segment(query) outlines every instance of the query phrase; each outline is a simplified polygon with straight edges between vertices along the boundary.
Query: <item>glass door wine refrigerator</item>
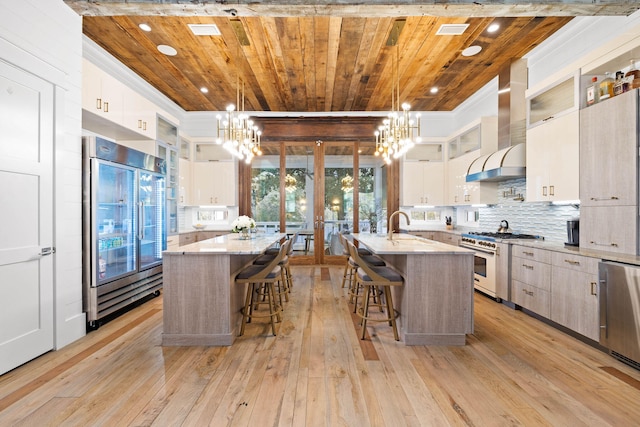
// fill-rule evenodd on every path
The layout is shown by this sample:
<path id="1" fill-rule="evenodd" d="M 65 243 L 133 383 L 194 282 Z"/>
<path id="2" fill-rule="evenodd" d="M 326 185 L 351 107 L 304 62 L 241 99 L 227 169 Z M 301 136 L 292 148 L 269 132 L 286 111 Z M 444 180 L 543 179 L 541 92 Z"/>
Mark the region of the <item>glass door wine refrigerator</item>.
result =
<path id="1" fill-rule="evenodd" d="M 158 295 L 162 286 L 162 251 L 166 249 L 166 167 L 165 160 L 120 145 L 99 137 L 88 137 L 83 139 L 83 301 L 89 327 L 94 328 L 99 325 L 100 320 L 152 294 Z"/>

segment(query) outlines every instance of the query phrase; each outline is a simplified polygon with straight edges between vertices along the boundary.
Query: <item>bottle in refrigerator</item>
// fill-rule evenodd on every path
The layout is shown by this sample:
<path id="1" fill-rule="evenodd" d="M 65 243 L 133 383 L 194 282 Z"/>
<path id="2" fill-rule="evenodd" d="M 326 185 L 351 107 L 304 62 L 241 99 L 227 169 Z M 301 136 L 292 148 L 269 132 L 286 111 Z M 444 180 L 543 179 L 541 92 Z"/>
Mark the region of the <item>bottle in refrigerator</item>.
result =
<path id="1" fill-rule="evenodd" d="M 102 279 L 106 277 L 106 261 L 100 255 L 99 260 L 99 277 Z"/>

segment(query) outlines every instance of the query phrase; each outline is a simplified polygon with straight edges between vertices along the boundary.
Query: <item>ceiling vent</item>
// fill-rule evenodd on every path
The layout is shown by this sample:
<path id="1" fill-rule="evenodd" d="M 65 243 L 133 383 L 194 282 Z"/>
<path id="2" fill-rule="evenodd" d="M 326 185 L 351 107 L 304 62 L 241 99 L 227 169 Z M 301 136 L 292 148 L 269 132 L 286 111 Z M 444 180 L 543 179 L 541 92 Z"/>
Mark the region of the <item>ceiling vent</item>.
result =
<path id="1" fill-rule="evenodd" d="M 469 24 L 442 24 L 436 33 L 436 35 L 460 35 L 464 33 L 469 26 Z"/>
<path id="2" fill-rule="evenodd" d="M 189 27 L 195 36 L 220 36 L 221 34 L 219 28 L 214 24 L 188 24 Z"/>

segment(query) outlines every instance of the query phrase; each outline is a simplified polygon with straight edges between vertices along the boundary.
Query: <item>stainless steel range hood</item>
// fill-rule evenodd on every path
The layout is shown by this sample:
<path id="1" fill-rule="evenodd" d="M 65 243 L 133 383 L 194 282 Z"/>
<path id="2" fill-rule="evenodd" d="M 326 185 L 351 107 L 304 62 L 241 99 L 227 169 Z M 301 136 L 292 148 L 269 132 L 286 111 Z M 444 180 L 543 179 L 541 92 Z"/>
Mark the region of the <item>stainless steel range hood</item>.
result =
<path id="1" fill-rule="evenodd" d="M 523 177 L 526 175 L 526 152 L 525 148 L 526 132 L 526 109 L 525 92 L 527 84 L 527 66 L 526 59 L 521 59 L 513 62 L 502 70 L 499 76 L 498 105 L 498 151 L 478 158 L 472 162 L 468 169 L 466 182 L 490 181 L 497 181 Z"/>
<path id="2" fill-rule="evenodd" d="M 496 181 L 517 178 L 525 176 L 526 170 L 525 166 L 526 152 L 526 147 L 524 143 L 505 148 L 491 154 L 480 157 L 473 161 L 469 167 L 466 178 L 466 182 L 487 181 Z"/>

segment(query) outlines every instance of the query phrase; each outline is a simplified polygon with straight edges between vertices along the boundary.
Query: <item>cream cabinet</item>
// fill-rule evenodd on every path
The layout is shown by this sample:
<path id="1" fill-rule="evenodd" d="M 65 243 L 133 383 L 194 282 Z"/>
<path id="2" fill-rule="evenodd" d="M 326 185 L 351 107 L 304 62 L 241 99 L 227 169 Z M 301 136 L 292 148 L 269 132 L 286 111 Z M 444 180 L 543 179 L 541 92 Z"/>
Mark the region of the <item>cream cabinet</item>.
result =
<path id="1" fill-rule="evenodd" d="M 598 284 L 598 259 L 559 252 L 554 252 L 552 256 L 551 301 L 550 317 L 551 320 L 595 341 L 599 340 Z"/>
<path id="2" fill-rule="evenodd" d="M 414 161 L 406 161 L 403 163 L 402 202 L 402 206 L 429 205 L 444 205 L 444 162 Z"/>
<path id="3" fill-rule="evenodd" d="M 496 203 L 497 199 L 497 183 L 493 182 L 466 182 L 466 176 L 470 165 L 474 160 L 480 156 L 480 151 L 477 150 L 463 155 L 447 162 L 447 188 L 446 201 L 448 205 L 458 205 L 485 204 Z"/>
<path id="4" fill-rule="evenodd" d="M 192 190 L 191 197 L 194 205 L 217 205 L 232 206 L 236 205 L 236 181 L 235 162 L 229 161 L 212 161 L 210 162 L 193 162 L 191 166 L 192 168 Z"/>
<path id="5" fill-rule="evenodd" d="M 181 206 L 188 206 L 192 204 L 192 197 L 191 199 L 192 188 L 191 167 L 192 163 L 186 159 L 180 158 L 179 161 L 179 172 L 178 195 L 178 204 Z"/>
<path id="6" fill-rule="evenodd" d="M 580 115 L 579 111 L 575 110 L 558 117 L 553 118 L 527 130 L 526 159 L 526 199 L 531 202 L 575 200 L 579 199 L 579 173 Z"/>
<path id="7" fill-rule="evenodd" d="M 83 60 L 82 103 L 82 108 L 93 115 L 133 132 L 148 139 L 156 139 L 156 115 L 158 111 L 157 106 L 117 79 L 102 70 L 88 60 Z M 98 130 L 101 134 L 108 133 L 109 127 L 102 124 Z M 114 128 L 115 135 L 104 135 L 114 137 L 123 133 L 117 132 Z M 85 124 L 91 129 L 91 124 L 85 119 Z"/>
<path id="8" fill-rule="evenodd" d="M 117 124 L 123 125 L 124 110 L 123 101 L 125 86 L 115 78 L 100 69 L 92 63 L 83 59 L 82 82 L 82 107 L 87 111 Z"/>
<path id="9" fill-rule="evenodd" d="M 549 318 L 550 312 L 551 270 L 551 259 L 550 252 L 545 250 L 514 245 L 512 253 L 512 294 L 511 296 L 514 303 L 532 311 L 544 317 Z"/>
<path id="10" fill-rule="evenodd" d="M 634 90 L 581 110 L 580 166 L 581 170 L 580 182 L 581 218 L 580 247 L 634 255 L 638 254 L 638 216 L 637 212 L 638 192 L 638 132 L 638 90 Z"/>

